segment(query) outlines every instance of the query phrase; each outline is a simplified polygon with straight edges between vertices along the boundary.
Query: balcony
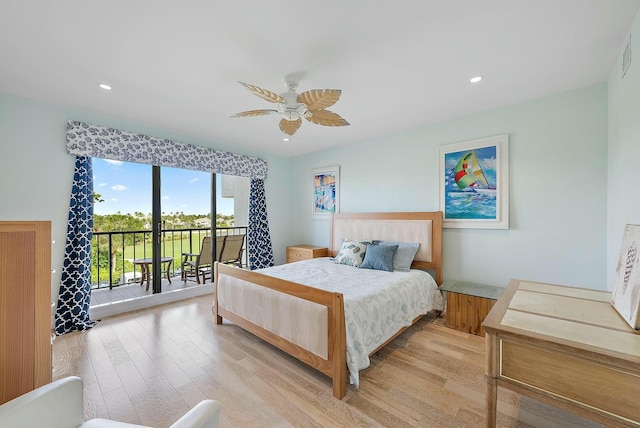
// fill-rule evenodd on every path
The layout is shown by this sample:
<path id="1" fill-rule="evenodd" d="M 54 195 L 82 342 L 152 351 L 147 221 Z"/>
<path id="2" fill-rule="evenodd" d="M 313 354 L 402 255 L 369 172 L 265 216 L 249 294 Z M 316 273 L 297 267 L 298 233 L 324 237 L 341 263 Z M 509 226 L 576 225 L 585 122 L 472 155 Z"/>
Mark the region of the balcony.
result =
<path id="1" fill-rule="evenodd" d="M 152 295 L 152 287 L 146 290 L 146 282 L 142 283 L 142 273 L 140 264 L 134 264 L 134 260 L 150 258 L 152 254 L 152 233 L 149 229 L 140 231 L 94 232 L 92 243 L 92 284 L 91 307 L 99 305 Z M 161 282 L 163 292 L 178 290 L 199 285 L 194 280 L 182 281 L 180 268 L 183 260 L 183 253 L 200 253 L 202 239 L 210 234 L 211 228 L 189 228 L 187 229 L 162 229 L 161 258 L 173 259 L 171 263 L 162 264 L 163 278 Z M 216 236 L 247 234 L 247 227 L 216 227 Z M 241 261 L 243 267 L 247 266 L 248 258 L 246 247 L 247 243 L 245 237 Z M 166 279 L 165 271 L 171 280 Z"/>

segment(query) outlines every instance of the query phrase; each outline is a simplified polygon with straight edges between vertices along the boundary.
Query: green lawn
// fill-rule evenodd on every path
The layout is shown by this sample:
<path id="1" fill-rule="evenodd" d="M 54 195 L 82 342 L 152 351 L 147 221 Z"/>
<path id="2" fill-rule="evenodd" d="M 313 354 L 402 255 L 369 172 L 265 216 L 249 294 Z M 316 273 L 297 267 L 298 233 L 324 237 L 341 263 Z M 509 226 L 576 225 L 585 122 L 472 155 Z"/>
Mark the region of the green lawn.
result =
<path id="1" fill-rule="evenodd" d="M 168 239 L 164 240 L 161 247 L 161 254 L 165 257 L 172 257 L 177 260 L 181 259 L 183 251 L 184 252 L 200 253 L 201 241 L 204 237 L 203 234 L 199 239 L 198 236 L 193 236 L 192 243 L 192 247 L 189 246 L 189 238 L 187 237 L 181 240 L 179 239 L 174 240 Z M 124 249 L 124 260 L 130 260 L 148 257 L 151 257 L 152 253 L 152 245 L 151 241 L 146 243 L 141 243 L 134 246 L 126 246 Z"/>

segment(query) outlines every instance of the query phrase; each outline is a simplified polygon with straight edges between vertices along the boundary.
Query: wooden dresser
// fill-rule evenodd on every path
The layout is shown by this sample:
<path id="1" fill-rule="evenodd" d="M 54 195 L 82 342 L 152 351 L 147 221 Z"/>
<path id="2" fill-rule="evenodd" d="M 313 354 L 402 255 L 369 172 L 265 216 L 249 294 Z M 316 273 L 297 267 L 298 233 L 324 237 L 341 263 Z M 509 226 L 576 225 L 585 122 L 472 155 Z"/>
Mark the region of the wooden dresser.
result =
<path id="1" fill-rule="evenodd" d="M 50 382 L 52 378 L 51 343 L 51 225 L 49 221 L 26 221 L 20 222 L 0 221 L 0 404 Z"/>
<path id="2" fill-rule="evenodd" d="M 307 245 L 295 245 L 293 246 L 288 246 L 286 249 L 286 263 L 288 263 L 315 258 L 328 256 L 328 248 L 324 247 L 320 247 Z"/>
<path id="3" fill-rule="evenodd" d="M 494 427 L 496 423 L 496 410 L 498 385 L 593 419 L 608 426 L 640 426 L 640 406 L 637 401 L 640 396 L 640 331 L 633 330 L 610 304 L 611 292 L 515 280 L 512 280 L 483 323 L 486 333 L 487 427 Z"/>

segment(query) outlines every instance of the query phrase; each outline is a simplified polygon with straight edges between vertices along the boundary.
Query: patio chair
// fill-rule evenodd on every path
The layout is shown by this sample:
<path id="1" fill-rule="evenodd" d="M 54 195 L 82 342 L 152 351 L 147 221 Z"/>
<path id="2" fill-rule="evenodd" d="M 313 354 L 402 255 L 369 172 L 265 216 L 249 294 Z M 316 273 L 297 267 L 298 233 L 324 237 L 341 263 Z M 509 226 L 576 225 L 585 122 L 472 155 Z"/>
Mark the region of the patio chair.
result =
<path id="1" fill-rule="evenodd" d="M 195 277 L 198 284 L 200 284 L 200 274 L 202 277 L 202 283 L 205 283 L 206 279 L 206 274 L 211 272 L 213 263 L 212 244 L 211 236 L 203 238 L 200 254 L 183 252 L 183 261 L 181 267 L 181 278 L 185 283 L 189 277 Z M 217 257 L 220 257 L 224 244 L 224 237 L 217 237 L 216 244 L 216 251 Z"/>
<path id="2" fill-rule="evenodd" d="M 230 264 L 240 267 L 242 267 L 242 255 L 244 247 L 244 242 L 245 234 L 239 235 L 226 235 L 225 243 L 220 256 L 218 259 L 221 263 Z"/>

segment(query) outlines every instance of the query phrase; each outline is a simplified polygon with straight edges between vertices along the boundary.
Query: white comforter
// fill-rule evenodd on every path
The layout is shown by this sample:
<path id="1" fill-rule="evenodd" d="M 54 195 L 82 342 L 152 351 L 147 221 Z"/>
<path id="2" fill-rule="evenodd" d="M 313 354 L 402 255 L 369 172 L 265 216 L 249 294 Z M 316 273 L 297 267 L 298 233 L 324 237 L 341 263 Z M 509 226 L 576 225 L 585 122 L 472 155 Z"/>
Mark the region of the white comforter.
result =
<path id="1" fill-rule="evenodd" d="M 347 365 L 349 370 L 351 383 L 358 387 L 359 383 L 358 371 L 370 365 L 369 354 L 394 335 L 403 327 L 409 326 L 416 317 L 431 311 L 444 309 L 444 300 L 434 280 L 427 272 L 416 270 L 408 272 L 390 272 L 358 268 L 334 263 L 331 258 L 318 258 L 257 270 L 261 273 L 329 291 L 342 293 L 344 298 L 346 333 Z"/>

